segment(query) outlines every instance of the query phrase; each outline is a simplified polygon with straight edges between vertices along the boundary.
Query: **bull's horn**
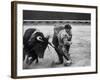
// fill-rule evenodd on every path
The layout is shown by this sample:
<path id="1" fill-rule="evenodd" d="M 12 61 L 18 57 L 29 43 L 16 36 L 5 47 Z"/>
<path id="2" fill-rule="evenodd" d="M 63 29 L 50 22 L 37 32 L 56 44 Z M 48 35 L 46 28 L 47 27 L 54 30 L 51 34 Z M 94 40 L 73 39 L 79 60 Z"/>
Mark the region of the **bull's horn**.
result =
<path id="1" fill-rule="evenodd" d="M 41 36 L 38 36 L 37 39 L 38 41 L 45 42 L 43 41 Z"/>

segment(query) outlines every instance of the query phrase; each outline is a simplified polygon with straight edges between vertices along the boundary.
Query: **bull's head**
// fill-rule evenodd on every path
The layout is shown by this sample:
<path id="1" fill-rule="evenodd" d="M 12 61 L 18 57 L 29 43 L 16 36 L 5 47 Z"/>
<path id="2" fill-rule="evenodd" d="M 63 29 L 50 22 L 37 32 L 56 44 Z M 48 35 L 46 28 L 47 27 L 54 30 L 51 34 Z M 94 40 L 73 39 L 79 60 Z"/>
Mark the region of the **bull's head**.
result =
<path id="1" fill-rule="evenodd" d="M 31 37 L 29 40 L 28 45 L 29 49 L 28 50 L 26 61 L 27 64 L 29 64 L 33 62 L 35 59 L 36 61 L 39 56 L 39 58 L 43 58 L 44 57 L 44 53 L 46 48 L 48 44 L 48 41 L 49 37 L 44 37 L 43 33 L 39 32 L 36 33 L 32 36 Z"/>
<path id="2" fill-rule="evenodd" d="M 44 35 L 40 34 L 42 35 L 36 36 L 36 42 L 34 47 L 33 48 L 37 54 L 39 56 L 37 57 L 43 58 L 45 50 L 48 44 L 48 37 L 44 37 Z"/>

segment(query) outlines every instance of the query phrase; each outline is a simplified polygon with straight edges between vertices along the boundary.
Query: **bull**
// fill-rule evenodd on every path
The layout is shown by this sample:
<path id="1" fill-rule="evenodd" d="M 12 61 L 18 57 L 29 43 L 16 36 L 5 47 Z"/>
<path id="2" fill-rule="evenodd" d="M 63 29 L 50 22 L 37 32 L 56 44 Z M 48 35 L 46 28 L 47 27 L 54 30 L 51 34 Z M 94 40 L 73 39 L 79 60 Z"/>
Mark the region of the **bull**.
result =
<path id="1" fill-rule="evenodd" d="M 49 43 L 48 41 L 49 37 L 44 37 L 43 33 L 34 28 L 29 28 L 31 29 L 27 29 L 24 34 L 23 39 L 23 47 L 24 45 L 23 50 L 23 61 L 26 60 L 26 63 L 30 65 L 33 61 L 37 61 L 34 63 L 38 63 L 39 61 L 38 62 L 38 57 L 41 58 L 45 57 L 44 56 L 44 52 L 46 48 Z"/>

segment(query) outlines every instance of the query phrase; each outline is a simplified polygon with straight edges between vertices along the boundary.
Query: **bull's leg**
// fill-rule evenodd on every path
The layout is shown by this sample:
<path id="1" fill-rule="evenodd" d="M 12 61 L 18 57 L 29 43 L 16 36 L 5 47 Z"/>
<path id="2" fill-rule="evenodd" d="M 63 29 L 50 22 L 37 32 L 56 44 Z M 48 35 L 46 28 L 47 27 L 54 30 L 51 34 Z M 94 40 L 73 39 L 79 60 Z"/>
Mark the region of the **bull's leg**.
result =
<path id="1" fill-rule="evenodd" d="M 34 52 L 35 53 L 31 55 L 32 59 L 32 63 L 34 60 L 36 64 L 37 63 L 39 62 L 38 57 L 38 55 Z"/>
<path id="2" fill-rule="evenodd" d="M 29 59 L 27 64 L 30 65 L 31 65 L 33 61 L 35 61 L 36 58 L 33 58 Z"/>
<path id="3" fill-rule="evenodd" d="M 40 62 L 39 61 L 37 57 L 35 64 L 36 63 Z"/>
<path id="4" fill-rule="evenodd" d="M 23 54 L 23 62 L 25 59 L 25 54 Z"/>
<path id="5" fill-rule="evenodd" d="M 39 62 L 38 57 L 37 55 L 36 62 L 34 63 L 38 63 Z"/>
<path id="6" fill-rule="evenodd" d="M 24 62 L 25 58 L 26 53 L 24 49 L 23 50 L 23 60 Z"/>
<path id="7" fill-rule="evenodd" d="M 25 55 L 27 56 L 26 59 L 26 63 L 29 65 L 33 64 L 31 63 L 36 59 L 35 55 L 33 58 L 33 56 L 28 54 L 29 55 Z"/>

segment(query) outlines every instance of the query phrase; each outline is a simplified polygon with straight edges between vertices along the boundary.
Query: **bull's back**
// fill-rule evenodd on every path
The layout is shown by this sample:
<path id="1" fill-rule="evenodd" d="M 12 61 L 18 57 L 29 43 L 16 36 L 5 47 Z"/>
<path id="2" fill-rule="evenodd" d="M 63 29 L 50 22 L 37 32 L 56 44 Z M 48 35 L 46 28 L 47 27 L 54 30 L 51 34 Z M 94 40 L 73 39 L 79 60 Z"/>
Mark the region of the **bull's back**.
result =
<path id="1" fill-rule="evenodd" d="M 25 31 L 23 38 L 23 44 L 25 45 L 28 41 L 32 34 L 36 29 L 32 28 L 33 29 L 29 29 Z"/>

